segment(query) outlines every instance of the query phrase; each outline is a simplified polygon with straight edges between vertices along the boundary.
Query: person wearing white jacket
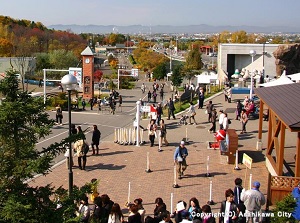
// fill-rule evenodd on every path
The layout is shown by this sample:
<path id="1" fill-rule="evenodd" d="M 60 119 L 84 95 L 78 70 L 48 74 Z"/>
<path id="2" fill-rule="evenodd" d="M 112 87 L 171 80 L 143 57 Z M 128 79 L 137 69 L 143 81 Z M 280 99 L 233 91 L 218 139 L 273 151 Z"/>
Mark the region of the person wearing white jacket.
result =
<path id="1" fill-rule="evenodd" d="M 246 213 L 245 211 L 246 218 L 246 222 L 249 222 L 250 218 L 251 219 L 253 223 L 262 222 L 261 215 L 261 206 L 262 206 L 266 203 L 264 195 L 259 191 L 260 185 L 260 183 L 256 181 L 253 183 L 253 187 L 249 190 L 247 190 L 243 189 L 241 195 L 241 201 L 243 201 L 246 208 Z"/>

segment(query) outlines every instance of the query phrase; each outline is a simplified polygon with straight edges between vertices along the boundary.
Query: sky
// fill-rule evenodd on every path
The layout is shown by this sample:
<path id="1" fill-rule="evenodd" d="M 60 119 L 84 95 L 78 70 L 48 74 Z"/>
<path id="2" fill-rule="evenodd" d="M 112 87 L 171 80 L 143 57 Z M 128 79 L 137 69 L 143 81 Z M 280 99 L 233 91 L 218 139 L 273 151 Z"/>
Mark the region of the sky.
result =
<path id="1" fill-rule="evenodd" d="M 41 22 L 46 26 L 61 24 L 66 25 L 70 25 L 74 24 L 81 25 L 114 25 L 118 26 L 135 25 L 151 26 L 160 25 L 172 25 L 176 26 L 205 24 L 215 26 L 229 25 L 234 26 L 240 26 L 242 25 L 266 27 L 271 26 L 278 26 L 299 27 L 300 15 L 299 11 L 300 5 L 300 0 L 197 0 L 113 0 L 109 1 L 93 0 L 0 0 L 0 15 L 8 16 L 15 19 L 25 19 L 37 22 Z"/>

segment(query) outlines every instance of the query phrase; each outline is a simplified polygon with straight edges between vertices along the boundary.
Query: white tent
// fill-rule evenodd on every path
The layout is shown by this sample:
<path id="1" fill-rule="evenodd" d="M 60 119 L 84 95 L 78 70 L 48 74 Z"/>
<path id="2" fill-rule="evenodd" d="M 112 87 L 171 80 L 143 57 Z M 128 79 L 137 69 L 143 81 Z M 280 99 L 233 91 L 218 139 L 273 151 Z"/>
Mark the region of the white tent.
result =
<path id="1" fill-rule="evenodd" d="M 209 72 L 204 71 L 206 72 L 204 72 L 200 75 L 195 76 L 197 77 L 197 83 L 208 84 L 212 82 L 212 81 L 215 82 L 217 80 L 218 76 L 218 75 L 213 72 L 207 73 Z"/>
<path id="2" fill-rule="evenodd" d="M 273 81 L 268 82 L 263 84 L 260 84 L 260 86 L 267 87 L 282 85 L 289 84 L 293 84 L 294 82 L 287 76 L 285 71 L 283 71 L 282 75 L 277 79 Z"/>
<path id="3" fill-rule="evenodd" d="M 291 77 L 291 80 L 298 82 L 300 81 L 300 73 L 295 73 L 297 74 L 287 75 L 290 79 Z"/>

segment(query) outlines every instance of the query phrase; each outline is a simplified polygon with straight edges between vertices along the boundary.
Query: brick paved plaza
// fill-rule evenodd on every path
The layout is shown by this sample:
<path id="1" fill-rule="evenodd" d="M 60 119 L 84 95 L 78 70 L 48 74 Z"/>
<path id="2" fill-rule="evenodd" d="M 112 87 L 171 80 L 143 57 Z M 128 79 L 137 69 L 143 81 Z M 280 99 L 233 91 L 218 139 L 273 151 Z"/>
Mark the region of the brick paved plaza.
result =
<path id="1" fill-rule="evenodd" d="M 214 140 L 213 135 L 208 132 L 208 127 L 207 118 L 203 110 L 198 109 L 196 117 L 197 125 L 189 125 L 185 126 L 177 125 L 178 120 L 165 120 L 168 127 L 167 137 L 170 145 L 166 147 L 162 147 L 162 152 L 157 152 L 158 146 L 150 147 L 147 138 L 147 131 L 144 132 L 144 137 L 148 143 L 139 147 L 133 145 L 127 146 L 115 144 L 113 135 L 103 139 L 100 145 L 100 156 L 88 155 L 86 171 L 80 170 L 75 166 L 73 170 L 74 174 L 74 184 L 80 187 L 93 178 L 100 179 L 99 194 L 108 194 L 113 201 L 119 203 L 123 208 L 128 196 L 128 184 L 131 183 L 131 191 L 130 200 L 132 201 L 136 198 L 142 198 L 146 210 L 146 214 L 153 214 L 154 204 L 155 197 L 162 197 L 166 204 L 168 210 L 171 210 L 170 205 L 170 197 L 172 192 L 174 195 L 173 211 L 175 208 L 175 201 L 182 200 L 188 202 L 191 197 L 198 197 L 201 206 L 205 204 L 209 199 L 209 186 L 211 180 L 213 185 L 212 193 L 212 200 L 217 203 L 212 206 L 213 211 L 217 211 L 220 207 L 220 202 L 225 199 L 224 194 L 225 190 L 234 187 L 234 178 L 239 177 L 245 179 L 246 167 L 239 163 L 240 170 L 234 170 L 234 165 L 226 163 L 224 156 L 221 156 L 219 150 L 207 149 L 207 142 Z M 249 120 L 247 127 L 248 134 L 239 135 L 239 162 L 242 162 L 242 153 L 246 152 L 254 161 L 251 170 L 247 170 L 247 182 L 243 182 L 243 187 L 248 187 L 249 174 L 253 174 L 253 181 L 261 181 L 261 190 L 266 196 L 267 184 L 267 170 L 265 166 L 264 155 L 262 151 L 256 151 L 256 143 L 258 124 L 258 120 Z M 190 154 L 187 159 L 188 167 L 183 178 L 177 182 L 181 188 L 173 188 L 174 174 L 173 154 L 181 139 L 185 137 L 187 131 L 190 143 L 187 147 Z M 68 188 L 68 171 L 64 162 L 55 167 L 46 177 L 42 176 L 37 177 L 31 184 L 34 185 L 45 185 L 49 183 L 57 187 L 62 185 L 64 188 Z M 239 134 L 241 127 L 239 121 L 234 120 L 234 114 L 235 103 L 225 103 L 223 95 L 219 94 L 211 99 L 216 106 L 218 111 L 221 108 L 228 111 L 228 116 L 232 121 L 230 128 L 236 129 Z M 146 163 L 147 151 L 150 155 L 150 169 L 154 172 L 150 173 L 146 173 Z M 209 171 L 212 177 L 206 177 L 207 168 L 206 170 L 207 157 L 208 155 L 210 160 Z M 244 95 L 234 95 L 233 99 L 243 99 Z M 146 127 L 149 120 L 142 120 L 142 126 Z M 263 132 L 263 143 L 265 146 L 266 138 L 266 131 Z M 263 122 L 263 129 L 267 131 L 267 122 Z M 75 165 L 77 164 L 77 160 L 75 156 Z M 156 138 L 156 146 L 158 142 Z"/>

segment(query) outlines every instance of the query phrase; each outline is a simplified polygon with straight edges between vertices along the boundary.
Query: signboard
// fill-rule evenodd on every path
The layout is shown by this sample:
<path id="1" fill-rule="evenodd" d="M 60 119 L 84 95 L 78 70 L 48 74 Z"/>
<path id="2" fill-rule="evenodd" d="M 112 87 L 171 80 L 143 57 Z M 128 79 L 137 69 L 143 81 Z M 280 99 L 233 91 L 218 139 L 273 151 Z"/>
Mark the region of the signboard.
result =
<path id="1" fill-rule="evenodd" d="M 81 88 L 82 82 L 82 68 L 69 67 L 69 74 L 70 74 L 76 77 L 77 81 L 77 82 Z"/>
<path id="2" fill-rule="evenodd" d="M 243 152 L 243 157 L 242 162 L 247 168 L 251 169 L 252 163 L 252 158 L 246 154 L 244 153 Z"/>
<path id="3" fill-rule="evenodd" d="M 131 69 L 131 76 L 137 77 L 138 75 L 138 69 Z"/>
<path id="4" fill-rule="evenodd" d="M 150 106 L 141 106 L 140 111 L 143 112 L 150 112 Z"/>

